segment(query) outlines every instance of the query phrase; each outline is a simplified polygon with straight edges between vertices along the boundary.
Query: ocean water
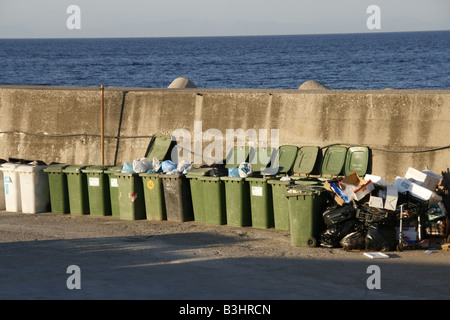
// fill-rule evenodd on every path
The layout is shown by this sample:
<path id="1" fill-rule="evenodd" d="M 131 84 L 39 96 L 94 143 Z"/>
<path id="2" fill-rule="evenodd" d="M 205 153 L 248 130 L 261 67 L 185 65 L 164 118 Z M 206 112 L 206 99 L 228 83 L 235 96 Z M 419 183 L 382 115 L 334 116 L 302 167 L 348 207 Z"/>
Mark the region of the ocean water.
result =
<path id="1" fill-rule="evenodd" d="M 105 86 L 166 88 L 176 77 L 186 77 L 202 88 L 227 88 L 296 89 L 306 80 L 316 80 L 332 89 L 450 89 L 450 31 L 430 32 L 380 33 L 313 35 L 217 37 L 72 39 L 0 39 L 0 85 Z"/>

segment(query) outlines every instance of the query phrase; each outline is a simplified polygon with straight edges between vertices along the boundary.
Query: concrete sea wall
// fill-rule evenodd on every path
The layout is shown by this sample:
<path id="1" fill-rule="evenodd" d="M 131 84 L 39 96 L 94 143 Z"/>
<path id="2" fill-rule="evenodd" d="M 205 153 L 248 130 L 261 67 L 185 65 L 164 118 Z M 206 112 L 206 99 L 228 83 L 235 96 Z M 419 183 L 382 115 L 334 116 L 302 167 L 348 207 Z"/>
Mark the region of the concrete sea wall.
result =
<path id="1" fill-rule="evenodd" d="M 298 90 L 240 89 L 203 89 L 192 86 L 188 88 L 104 88 L 104 164 L 119 164 L 144 156 L 152 134 L 171 134 L 178 129 L 186 129 L 194 135 L 194 124 L 200 121 L 203 132 L 213 128 L 225 134 L 227 129 L 267 129 L 279 129 L 279 145 L 290 144 L 300 146 L 312 145 L 322 147 L 333 144 L 366 145 L 372 149 L 372 173 L 382 176 L 391 183 L 398 175 L 402 176 L 410 166 L 421 170 L 427 168 L 439 174 L 450 166 L 450 123 L 450 90 L 397 90 L 355 91 L 331 90 L 324 88 L 302 88 Z M 19 158 L 76 164 L 101 164 L 101 92 L 99 87 L 52 87 L 0 86 L 0 159 Z M 211 142 L 203 141 L 203 149 Z"/>

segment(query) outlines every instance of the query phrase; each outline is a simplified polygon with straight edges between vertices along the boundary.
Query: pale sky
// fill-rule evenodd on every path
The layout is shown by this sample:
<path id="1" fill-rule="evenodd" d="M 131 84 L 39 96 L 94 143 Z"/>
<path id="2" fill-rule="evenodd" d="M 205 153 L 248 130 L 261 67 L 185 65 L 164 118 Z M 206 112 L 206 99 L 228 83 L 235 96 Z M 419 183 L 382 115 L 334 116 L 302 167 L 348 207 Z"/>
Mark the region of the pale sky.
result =
<path id="1" fill-rule="evenodd" d="M 0 38 L 67 38 L 90 37 L 149 37 L 255 35 L 271 35 L 337 33 L 382 32 L 445 30 L 450 30 L 450 0 L 269 0 L 228 0 L 224 1 L 206 0 L 173 0 L 169 1 L 141 0 L 23 0 L 0 0 Z M 371 5 L 377 5 L 380 9 L 381 30 L 368 30 L 366 22 L 371 15 L 365 11 Z M 77 5 L 80 9 L 80 29 L 68 29 L 66 22 L 70 15 L 66 12 L 69 5 Z"/>

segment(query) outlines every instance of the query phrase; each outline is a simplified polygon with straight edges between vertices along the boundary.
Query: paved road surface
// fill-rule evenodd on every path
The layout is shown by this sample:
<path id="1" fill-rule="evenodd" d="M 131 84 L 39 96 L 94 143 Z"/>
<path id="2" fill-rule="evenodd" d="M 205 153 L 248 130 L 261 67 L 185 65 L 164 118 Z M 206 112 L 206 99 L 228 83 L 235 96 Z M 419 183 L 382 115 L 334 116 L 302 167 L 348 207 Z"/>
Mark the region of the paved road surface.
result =
<path id="1" fill-rule="evenodd" d="M 450 251 L 434 250 L 430 253 L 420 250 L 388 253 L 389 259 L 369 259 L 360 252 L 347 252 L 341 249 L 291 247 L 289 232 L 270 229 L 243 228 L 227 226 L 212 226 L 198 222 L 183 222 L 124 221 L 111 217 L 56 215 L 51 213 L 35 214 L 10 213 L 2 211 L 0 215 L 0 299 L 96 299 L 119 300 L 127 299 L 188 300 L 220 299 L 245 300 L 390 299 L 398 300 L 425 299 L 450 299 Z M 80 272 L 66 272 L 70 265 L 78 266 Z M 367 269 L 373 264 L 380 269 L 374 273 Z M 380 288 L 368 289 L 368 284 L 379 284 Z M 68 286 L 80 285 L 81 289 L 69 289 Z"/>

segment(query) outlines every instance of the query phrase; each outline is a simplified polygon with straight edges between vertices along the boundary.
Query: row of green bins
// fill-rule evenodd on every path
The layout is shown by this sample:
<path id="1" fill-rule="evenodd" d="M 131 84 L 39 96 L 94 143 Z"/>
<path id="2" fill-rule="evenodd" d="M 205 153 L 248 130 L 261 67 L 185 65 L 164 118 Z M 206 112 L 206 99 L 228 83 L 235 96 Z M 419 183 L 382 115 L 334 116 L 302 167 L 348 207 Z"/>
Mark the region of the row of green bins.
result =
<path id="1" fill-rule="evenodd" d="M 285 195 L 288 201 L 290 226 L 291 246 L 303 246 L 314 247 L 317 245 L 317 241 L 319 234 L 323 228 L 323 224 L 322 213 L 325 209 L 326 197 L 325 189 L 320 186 L 293 185 L 288 187 Z"/>

